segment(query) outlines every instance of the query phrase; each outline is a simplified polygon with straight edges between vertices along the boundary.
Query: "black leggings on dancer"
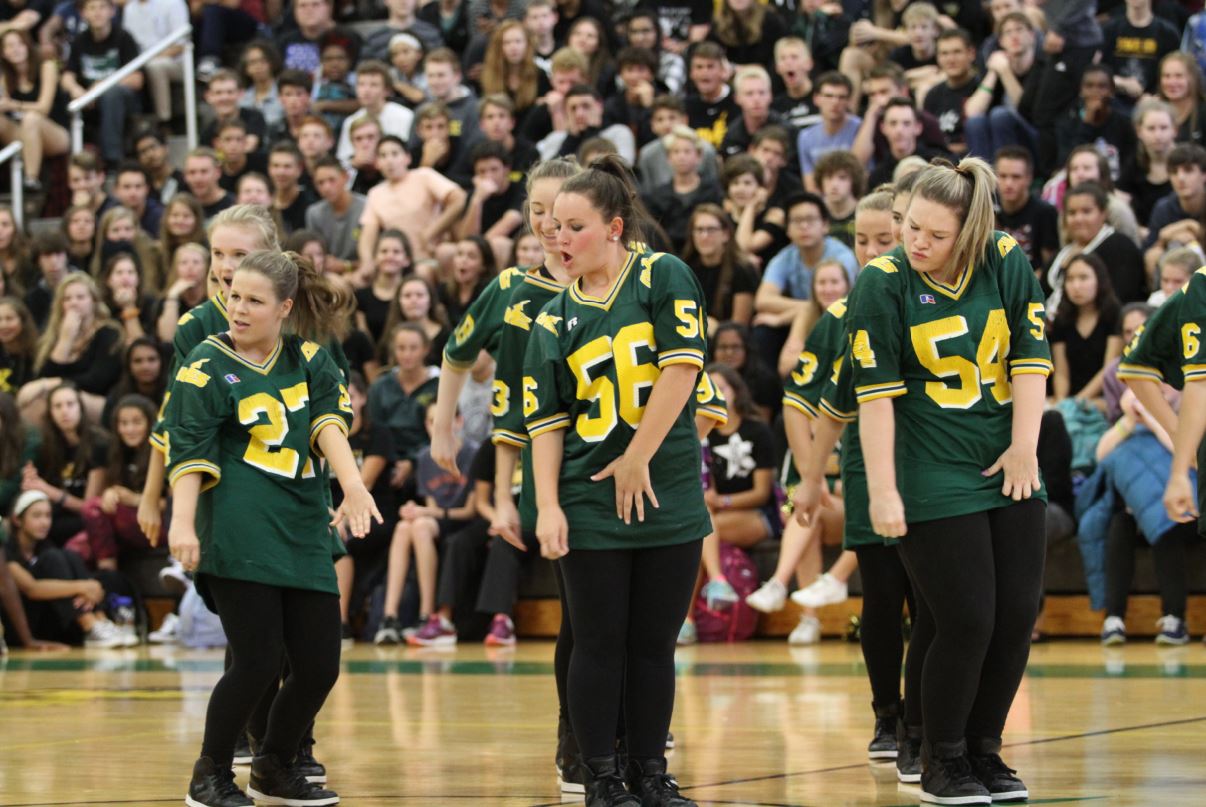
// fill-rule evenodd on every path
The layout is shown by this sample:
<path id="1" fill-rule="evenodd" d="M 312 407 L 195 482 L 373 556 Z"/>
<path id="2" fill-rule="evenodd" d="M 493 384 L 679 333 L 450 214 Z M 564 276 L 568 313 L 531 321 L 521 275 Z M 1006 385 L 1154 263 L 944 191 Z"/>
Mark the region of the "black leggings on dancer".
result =
<path id="1" fill-rule="evenodd" d="M 702 540 L 677 545 L 629 550 L 573 550 L 560 561 L 575 640 L 568 674 L 568 705 L 578 745 L 584 760 L 614 754 L 616 729 L 621 707 L 625 714 L 629 757 L 636 759 L 662 758 L 673 709 L 675 682 L 674 653 L 679 629 L 686 616 L 701 555 Z"/>
<path id="2" fill-rule="evenodd" d="M 910 615 L 916 623 L 917 608 L 908 576 L 895 546 L 875 544 L 855 548 L 863 585 L 863 603 L 860 624 L 860 641 L 873 696 L 873 705 L 877 712 L 899 706 L 901 699 L 900 684 L 904 647 L 901 622 L 903 608 L 907 600 Z"/>
<path id="3" fill-rule="evenodd" d="M 288 658 L 291 671 L 273 702 L 260 752 L 277 756 L 282 762 L 292 761 L 302 737 L 338 678 L 341 638 L 338 595 L 314 591 L 276 587 L 263 584 L 208 576 L 206 580 L 218 610 L 232 655 L 232 664 L 215 686 L 208 706 L 202 755 L 210 758 L 220 767 L 230 765 L 237 737 L 244 729 L 256 705 L 281 675 L 281 658 Z"/>
<path id="4" fill-rule="evenodd" d="M 925 740 L 933 746 L 961 743 L 964 739 L 998 742 L 1028 659 L 1031 632 L 1037 617 L 1042 586 L 1045 551 L 1045 506 L 1040 500 L 1029 500 L 989 511 L 908 525 L 908 533 L 900 542 L 900 553 L 921 598 L 932 612 L 935 633 L 924 660 L 921 679 Z"/>

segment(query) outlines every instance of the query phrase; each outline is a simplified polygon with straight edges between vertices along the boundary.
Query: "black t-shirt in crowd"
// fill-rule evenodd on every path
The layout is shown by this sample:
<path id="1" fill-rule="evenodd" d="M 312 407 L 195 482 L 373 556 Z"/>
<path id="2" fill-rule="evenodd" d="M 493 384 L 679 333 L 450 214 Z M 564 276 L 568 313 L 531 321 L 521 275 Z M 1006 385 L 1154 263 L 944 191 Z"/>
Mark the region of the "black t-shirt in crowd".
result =
<path id="1" fill-rule="evenodd" d="M 685 102 L 688 116 L 688 125 L 714 146 L 719 148 L 724 140 L 730 124 L 741 113 L 734 100 L 732 92 L 726 92 L 723 97 L 715 101 L 707 101 L 697 94 L 688 95 Z"/>
<path id="2" fill-rule="evenodd" d="M 721 266 L 705 266 L 698 258 L 691 263 L 691 267 L 702 288 L 707 315 L 721 321 L 731 320 L 734 295 L 742 293 L 756 294 L 758 280 L 753 270 L 743 262 L 734 265 L 727 296 L 719 297 Z"/>
<path id="3" fill-rule="evenodd" d="M 311 205 L 319 201 L 319 197 L 310 187 L 302 185 L 298 194 L 289 206 L 282 209 L 278 209 L 287 234 L 305 228 L 305 217 L 306 209 Z"/>
<path id="4" fill-rule="evenodd" d="M 1143 253 L 1131 238 L 1115 231 L 1094 249 L 1093 253 L 1102 259 L 1109 271 L 1115 295 L 1122 304 L 1146 301 L 1148 294 Z"/>
<path id="5" fill-rule="evenodd" d="M 237 193 L 237 186 L 240 179 L 248 173 L 257 173 L 267 176 L 267 156 L 259 151 L 246 155 L 246 160 L 243 167 L 236 174 L 227 174 L 224 168 L 218 184 L 225 190 L 232 194 Z"/>
<path id="6" fill-rule="evenodd" d="M 524 186 L 518 183 L 512 182 L 502 194 L 489 197 L 483 201 L 480 226 L 483 234 L 497 223 L 507 211 L 514 211 L 522 214 L 526 194 Z"/>
<path id="7" fill-rule="evenodd" d="M 948 144 L 965 144 L 964 125 L 965 118 L 963 107 L 967 100 L 976 90 L 979 84 L 979 76 L 973 74 L 966 82 L 957 87 L 951 86 L 947 80 L 931 88 L 925 97 L 924 109 L 936 118 Z"/>
<path id="8" fill-rule="evenodd" d="M 1007 213 L 998 205 L 996 209 L 996 219 L 997 229 L 1009 233 L 1019 244 L 1029 259 L 1032 266 L 1037 270 L 1045 267 L 1042 251 L 1047 248 L 1053 256 L 1060 248 L 1058 214 L 1052 205 L 1036 197 L 1032 194 L 1022 208 L 1012 213 Z"/>
<path id="9" fill-rule="evenodd" d="M 1063 343 L 1067 362 L 1070 383 L 1068 395 L 1075 395 L 1104 367 L 1108 337 L 1119 334 L 1119 325 L 1117 316 L 1100 313 L 1095 327 L 1088 336 L 1083 336 L 1076 327 L 1075 316 L 1067 322 L 1056 321 L 1050 329 L 1049 338 L 1052 345 Z"/>
<path id="10" fill-rule="evenodd" d="M 203 213 L 207 222 L 219 213 L 235 204 L 235 196 L 227 191 L 220 199 L 210 204 L 202 204 Z"/>
<path id="11" fill-rule="evenodd" d="M 1133 157 L 1123 167 L 1116 187 L 1130 195 L 1132 209 L 1138 222 L 1143 226 L 1147 226 L 1156 203 L 1171 192 L 1171 184 L 1167 179 L 1162 183 L 1156 184 L 1149 181 L 1145 170 L 1139 166 L 1137 158 Z"/>
<path id="12" fill-rule="evenodd" d="M 732 434 L 724 435 L 717 429 L 712 430 L 707 437 L 711 455 L 709 467 L 713 486 L 718 494 L 729 495 L 750 491 L 754 488 L 754 472 L 758 469 L 776 469 L 774 438 L 769 427 L 761 421 L 746 418 Z"/>
<path id="13" fill-rule="evenodd" d="M 122 371 L 121 349 L 123 340 L 122 335 L 116 327 L 106 326 L 98 329 L 81 354 L 73 363 L 61 364 L 48 357 L 40 372 L 41 377 L 55 377 L 75 383 L 82 391 L 96 395 L 105 395 L 118 380 Z"/>
<path id="14" fill-rule="evenodd" d="M 355 290 L 356 310 L 364 314 L 372 342 L 376 345 L 381 339 L 389 312 L 390 300 L 381 300 L 374 295 L 371 286 Z"/>
<path id="15" fill-rule="evenodd" d="M 1134 26 L 1123 13 L 1107 22 L 1102 28 L 1104 41 L 1102 49 L 1102 61 L 1112 68 L 1116 77 L 1134 78 L 1139 80 L 1145 91 L 1154 93 L 1158 87 L 1158 65 L 1165 55 L 1179 49 L 1181 37 L 1175 28 L 1165 20 L 1155 17 L 1149 25 L 1142 27 Z"/>
<path id="16" fill-rule="evenodd" d="M 115 26 L 104 40 L 96 40 L 90 30 L 85 30 L 72 43 L 65 71 L 73 73 L 81 86 L 86 89 L 96 82 L 106 78 L 137 57 L 141 51 L 133 37 Z"/>
<path id="17" fill-rule="evenodd" d="M 341 345 L 349 367 L 363 375 L 365 362 L 376 360 L 376 349 L 368 335 L 357 329 L 353 329 Z"/>
<path id="18" fill-rule="evenodd" d="M 783 121 L 798 131 L 821 122 L 818 110 L 812 103 L 811 93 L 801 98 L 793 98 L 785 92 L 778 92 L 771 102 L 771 109 L 780 115 Z"/>
<path id="19" fill-rule="evenodd" d="M 39 476 L 51 485 L 62 488 L 70 495 L 82 499 L 86 490 L 88 474 L 93 470 L 105 467 L 107 458 L 108 445 L 104 433 L 97 429 L 93 429 L 91 450 L 77 462 L 73 451 L 69 451 L 61 467 L 46 467 L 42 453 L 35 459 L 35 466 Z"/>
<path id="20" fill-rule="evenodd" d="M 662 35 L 684 42 L 688 41 L 689 30 L 692 25 L 710 24 L 712 19 L 713 5 L 709 0 L 673 0 L 669 2 L 660 2 L 656 4 L 656 12 L 658 16 Z"/>
<path id="21" fill-rule="evenodd" d="M 0 393 L 5 393 L 15 396 L 19 388 L 34 377 L 33 364 L 32 358 L 9 354 L 4 347 L 0 344 Z"/>
<path id="22" fill-rule="evenodd" d="M 918 59 L 914 54 L 911 45 L 906 44 L 895 49 L 889 54 L 889 59 L 906 71 L 919 67 L 928 66 L 936 66 L 936 52 L 927 59 Z"/>
<path id="23" fill-rule="evenodd" d="M 830 218 L 828 234 L 837 239 L 853 250 L 855 238 L 855 211 L 852 210 L 848 215 L 843 218 Z"/>

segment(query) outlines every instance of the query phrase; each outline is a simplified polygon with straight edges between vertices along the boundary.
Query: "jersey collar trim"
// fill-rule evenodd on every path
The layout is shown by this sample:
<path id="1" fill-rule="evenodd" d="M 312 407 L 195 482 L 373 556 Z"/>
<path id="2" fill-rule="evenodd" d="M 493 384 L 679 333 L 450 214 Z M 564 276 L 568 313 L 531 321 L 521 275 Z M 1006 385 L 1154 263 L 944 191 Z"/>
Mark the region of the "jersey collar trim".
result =
<path id="1" fill-rule="evenodd" d="M 562 291 L 567 287 L 557 282 L 551 275 L 546 275 L 547 270 L 542 266 L 527 273 L 523 282 L 554 292 L 558 292 Z"/>
<path id="2" fill-rule="evenodd" d="M 617 297 L 619 292 L 630 273 L 633 264 L 637 256 L 636 253 L 630 251 L 623 269 L 605 296 L 597 298 L 583 293 L 580 286 L 581 280 L 580 278 L 569 286 L 569 292 L 573 300 L 580 304 L 593 306 L 605 310 L 609 310 Z"/>
<path id="3" fill-rule="evenodd" d="M 970 284 L 970 280 L 974 272 L 974 262 L 970 262 L 966 268 L 954 284 L 939 283 L 931 279 L 928 273 L 922 272 L 918 273 L 923 282 L 930 287 L 953 300 L 959 300 Z"/>
<path id="4" fill-rule="evenodd" d="M 229 315 L 226 303 L 221 293 L 216 293 L 211 299 L 215 307 L 223 317 L 225 319 L 229 322 Z"/>
<path id="5" fill-rule="evenodd" d="M 264 375 L 269 375 L 274 367 L 281 354 L 283 346 L 283 340 L 278 339 L 275 347 L 272 352 L 268 355 L 263 363 L 256 363 L 249 360 L 239 354 L 214 334 L 206 338 L 209 343 L 215 346 L 227 356 Z"/>

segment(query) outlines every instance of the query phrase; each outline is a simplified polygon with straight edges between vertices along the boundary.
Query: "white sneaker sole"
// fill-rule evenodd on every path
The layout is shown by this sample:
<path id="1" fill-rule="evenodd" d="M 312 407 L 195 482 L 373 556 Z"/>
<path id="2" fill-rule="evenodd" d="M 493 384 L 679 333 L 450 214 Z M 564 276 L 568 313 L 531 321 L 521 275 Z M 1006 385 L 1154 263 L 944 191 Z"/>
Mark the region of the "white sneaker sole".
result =
<path id="1" fill-rule="evenodd" d="M 906 784 L 916 784 L 920 782 L 921 776 L 920 772 L 916 773 L 910 773 L 906 774 L 897 767 L 897 777 L 899 782 Z"/>
<path id="2" fill-rule="evenodd" d="M 868 758 L 873 761 L 894 760 L 898 757 L 898 750 L 881 750 L 879 751 L 868 751 Z"/>
<path id="3" fill-rule="evenodd" d="M 565 781 L 559 774 L 558 777 L 558 785 L 561 793 L 584 794 L 585 792 L 585 788 L 584 784 Z"/>
<path id="4" fill-rule="evenodd" d="M 992 794 L 992 800 L 994 803 L 1001 802 L 1006 802 L 1027 800 L 1029 797 L 1028 789 L 1024 788 L 1019 790 L 1002 793 Z"/>
<path id="5" fill-rule="evenodd" d="M 992 800 L 991 796 L 981 796 L 943 797 L 930 794 L 922 790 L 920 797 L 920 801 L 924 803 L 944 805 L 962 805 L 991 804 Z"/>
<path id="6" fill-rule="evenodd" d="M 790 597 L 794 603 L 806 608 L 819 608 L 831 605 L 841 604 L 849 599 L 848 594 L 840 597 L 833 596 L 815 597 L 806 595 L 807 589 L 793 591 Z"/>
<path id="7" fill-rule="evenodd" d="M 323 807 L 340 803 L 339 797 L 335 796 L 319 799 L 294 799 L 264 795 L 249 786 L 246 792 L 248 796 L 260 804 L 271 805 L 280 805 L 284 807 Z"/>
<path id="8" fill-rule="evenodd" d="M 316 784 L 325 785 L 327 782 L 327 775 L 319 775 L 317 776 L 309 776 L 305 777 L 308 783 Z"/>

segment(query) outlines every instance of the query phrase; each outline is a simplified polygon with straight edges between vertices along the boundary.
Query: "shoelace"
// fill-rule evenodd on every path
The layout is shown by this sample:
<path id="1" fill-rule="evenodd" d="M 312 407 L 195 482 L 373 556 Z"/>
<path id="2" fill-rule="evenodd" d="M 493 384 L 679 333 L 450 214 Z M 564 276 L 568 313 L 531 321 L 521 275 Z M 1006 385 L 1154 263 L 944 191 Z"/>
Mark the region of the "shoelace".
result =
<path id="1" fill-rule="evenodd" d="M 941 761 L 951 781 L 956 782 L 972 778 L 976 778 L 969 758 L 965 755 L 942 759 Z"/>
<path id="2" fill-rule="evenodd" d="M 228 769 L 214 773 L 215 787 L 217 794 L 224 797 L 238 795 L 245 795 L 237 785 L 233 772 Z"/>
<path id="3" fill-rule="evenodd" d="M 994 773 L 1005 773 L 1011 775 L 1016 773 L 1016 770 L 1009 767 L 1005 764 L 999 754 L 992 753 L 979 756 L 981 766 L 989 770 Z"/>

